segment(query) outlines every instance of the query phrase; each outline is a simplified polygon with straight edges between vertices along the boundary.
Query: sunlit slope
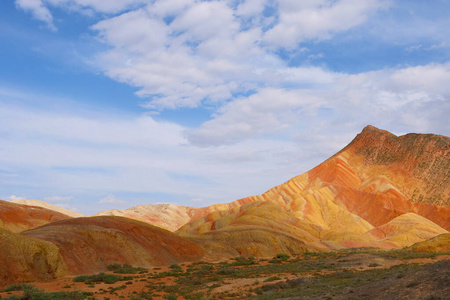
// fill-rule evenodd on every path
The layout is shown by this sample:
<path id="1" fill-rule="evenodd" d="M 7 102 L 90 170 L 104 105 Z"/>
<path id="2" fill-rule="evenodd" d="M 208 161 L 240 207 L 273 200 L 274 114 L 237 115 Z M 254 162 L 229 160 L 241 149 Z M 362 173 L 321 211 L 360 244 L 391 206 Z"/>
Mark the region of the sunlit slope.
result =
<path id="1" fill-rule="evenodd" d="M 227 210 L 235 207 L 239 207 L 246 203 L 246 198 L 229 203 L 212 205 L 207 207 L 197 208 L 193 207 L 181 206 L 169 204 L 142 205 L 123 210 L 115 209 L 104 211 L 95 215 L 97 216 L 120 216 L 138 220 L 172 231 L 175 231 L 185 224 L 191 221 L 214 212 Z"/>
<path id="2" fill-rule="evenodd" d="M 67 268 L 60 254 L 58 247 L 51 243 L 26 237 L 0 228 L 0 287 L 14 283 L 41 280 L 51 280 L 68 274 Z"/>
<path id="3" fill-rule="evenodd" d="M 408 248 L 408 249 L 419 252 L 445 252 L 450 251 L 450 233 L 445 233 L 425 241 L 419 242 L 414 244 Z"/>
<path id="4" fill-rule="evenodd" d="M 2 228 L 16 233 L 41 226 L 58 220 L 69 219 L 69 216 L 55 211 L 40 207 L 34 206 L 23 205 L 0 200 L 0 228 Z"/>
<path id="5" fill-rule="evenodd" d="M 440 136 L 428 135 L 408 135 L 404 137 L 398 137 L 368 125 L 352 143 L 332 157 L 315 168 L 280 185 L 269 190 L 264 194 L 241 199 L 245 203 L 273 203 L 269 205 L 248 205 L 238 208 L 212 213 L 187 224 L 177 232 L 181 235 L 205 239 L 210 238 L 209 246 L 217 239 L 215 235 L 222 235 L 226 232 L 236 232 L 255 226 L 294 237 L 305 243 L 305 247 L 328 248 L 366 247 L 391 248 L 400 248 L 447 232 L 450 227 L 450 208 L 448 204 L 448 170 L 443 169 L 441 165 L 448 165 L 449 138 Z M 409 201 L 407 194 L 414 198 L 420 191 L 420 203 Z M 423 151 L 411 150 L 413 139 L 417 139 L 418 149 L 428 149 Z M 426 175 L 435 171 L 447 178 Z M 411 189 L 410 180 L 422 188 Z M 365 158 L 366 153 L 379 153 Z M 275 242 L 273 246 L 278 247 L 279 242 Z M 267 220 L 275 220 L 276 225 Z M 393 155 L 389 156 L 389 151 L 393 151 Z M 383 147 L 378 151 L 375 147 Z"/>
<path id="6" fill-rule="evenodd" d="M 203 256 L 204 250 L 194 243 L 163 229 L 135 220 L 119 217 L 104 216 L 100 217 L 79 218 L 60 221 L 22 233 L 27 237 L 38 239 L 52 243 L 58 247 L 71 274 L 81 274 L 105 271 L 108 264 L 117 263 L 127 263 L 132 265 L 145 267 L 197 260 Z"/>
<path id="7" fill-rule="evenodd" d="M 55 205 L 53 205 L 43 201 L 31 199 L 28 199 L 24 200 L 14 200 L 9 202 L 31 206 L 41 207 L 61 213 L 74 218 L 80 217 L 84 217 L 85 215 L 66 209 Z"/>
<path id="8" fill-rule="evenodd" d="M 233 257 L 241 255 L 246 256 L 252 255 L 262 257 L 269 257 L 281 253 L 299 254 L 308 251 L 326 250 L 328 248 L 319 244 L 319 240 L 316 236 L 316 229 L 310 223 L 301 221 L 279 206 L 270 201 L 250 203 L 238 208 L 213 213 L 184 226 L 177 233 L 190 239 L 203 246 L 209 252 L 210 256 L 218 258 Z"/>

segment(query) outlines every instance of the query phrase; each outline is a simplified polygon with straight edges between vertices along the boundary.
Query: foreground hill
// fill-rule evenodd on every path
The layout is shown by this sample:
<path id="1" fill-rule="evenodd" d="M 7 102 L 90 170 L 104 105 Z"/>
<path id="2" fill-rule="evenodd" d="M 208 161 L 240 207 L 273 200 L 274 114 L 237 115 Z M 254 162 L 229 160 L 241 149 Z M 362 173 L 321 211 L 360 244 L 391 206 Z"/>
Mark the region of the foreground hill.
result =
<path id="1" fill-rule="evenodd" d="M 36 281 L 43 281 L 55 279 L 68 274 L 67 267 L 62 259 L 58 248 L 54 244 L 47 242 L 30 238 L 2 229 L 0 229 L 0 286 L 19 282 Z"/>
<path id="2" fill-rule="evenodd" d="M 119 217 L 100 217 L 78 218 L 55 222 L 23 233 L 23 236 L 51 243 L 58 248 L 70 274 L 86 274 L 106 270 L 107 265 L 114 263 L 127 263 L 132 265 L 146 267 L 198 260 L 203 256 L 204 250 L 194 243 L 163 229 L 135 220 Z"/>

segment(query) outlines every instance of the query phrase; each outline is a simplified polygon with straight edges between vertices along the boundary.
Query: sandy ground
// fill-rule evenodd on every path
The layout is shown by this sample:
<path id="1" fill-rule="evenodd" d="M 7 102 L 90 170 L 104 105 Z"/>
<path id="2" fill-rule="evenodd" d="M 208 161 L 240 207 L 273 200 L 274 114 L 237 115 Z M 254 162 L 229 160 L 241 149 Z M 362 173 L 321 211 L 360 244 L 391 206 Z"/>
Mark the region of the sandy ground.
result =
<path id="1" fill-rule="evenodd" d="M 155 279 L 149 278 L 162 272 L 171 271 L 169 267 L 158 268 L 150 269 L 148 273 L 131 275 L 133 279 L 129 281 L 120 281 L 113 284 L 106 284 L 102 283 L 89 286 L 82 282 L 73 282 L 74 276 L 60 279 L 49 282 L 33 282 L 34 286 L 47 292 L 64 291 L 81 291 L 92 292 L 94 297 L 98 299 L 108 299 L 112 300 L 119 299 L 130 299 L 131 295 L 149 290 L 146 286 L 150 284 L 157 285 L 163 284 L 166 285 L 175 284 L 175 277 L 167 277 Z M 414 263 L 425 264 L 439 261 L 450 260 L 450 255 L 444 256 L 440 256 L 434 259 L 412 259 L 408 260 L 393 258 L 385 258 L 369 254 L 352 254 L 345 257 L 337 258 L 331 258 L 327 262 L 334 264 L 340 268 L 355 271 L 359 271 L 376 268 L 389 268 L 393 266 L 408 263 Z M 296 274 L 285 273 L 249 278 L 240 278 L 236 279 L 230 278 L 225 279 L 219 286 L 212 289 L 212 295 L 224 293 L 230 294 L 237 293 L 241 295 L 251 295 L 256 288 L 268 283 L 266 280 L 274 275 L 278 276 L 281 279 L 269 281 L 272 283 L 300 277 L 309 277 L 315 274 L 327 274 L 332 271 L 325 271 L 319 272 Z M 13 295 L 22 295 L 22 291 L 16 292 L 0 292 L 0 297 L 7 297 Z M 158 296 L 153 296 L 153 299 L 163 299 L 164 292 L 155 292 Z M 263 260 L 258 263 L 263 266 L 268 264 L 267 260 Z M 206 289 L 199 289 L 199 292 L 206 292 Z M 182 265 L 183 270 L 187 269 L 187 265 Z M 111 288 L 117 290 L 110 294 Z M 207 284 L 211 287 L 215 282 Z M 123 287 L 121 290 L 116 288 Z"/>

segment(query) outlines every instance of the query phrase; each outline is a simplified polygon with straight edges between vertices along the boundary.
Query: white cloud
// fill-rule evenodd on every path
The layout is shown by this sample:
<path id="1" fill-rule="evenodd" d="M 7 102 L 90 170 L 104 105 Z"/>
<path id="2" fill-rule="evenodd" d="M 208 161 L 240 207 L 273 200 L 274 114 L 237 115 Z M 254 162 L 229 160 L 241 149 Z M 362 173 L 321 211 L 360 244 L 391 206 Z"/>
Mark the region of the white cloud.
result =
<path id="1" fill-rule="evenodd" d="M 56 32 L 56 28 L 53 22 L 53 18 L 50 12 L 46 6 L 44 6 L 43 2 L 40 0 L 15 0 L 15 2 L 16 6 L 26 11 L 28 11 L 32 13 L 35 18 L 46 23 L 49 29 Z"/>
<path id="2" fill-rule="evenodd" d="M 218 145 L 227 144 L 267 134 L 273 134 L 284 130 L 295 124 L 295 119 L 300 113 L 301 109 L 303 114 L 313 106 L 320 106 L 322 100 L 304 91 L 288 91 L 280 89 L 264 89 L 259 92 L 246 98 L 241 98 L 231 102 L 219 109 L 219 114 L 212 120 L 206 122 L 197 129 L 186 132 L 191 143 L 198 145 Z"/>
<path id="3" fill-rule="evenodd" d="M 73 191 L 137 192 L 184 195 L 188 199 L 205 199 L 205 203 L 231 201 L 237 198 L 261 192 L 312 167 L 344 146 L 368 123 L 395 132 L 422 132 L 449 133 L 445 125 L 450 111 L 450 63 L 426 63 L 420 66 L 401 66 L 356 74 L 347 74 L 330 71 L 326 66 L 310 66 L 313 62 L 326 60 L 327 51 L 315 52 L 313 43 L 362 26 L 372 27 L 370 17 L 389 5 L 389 1 L 358 0 L 208 1 L 166 0 L 161 1 L 17 0 L 17 7 L 31 11 L 38 19 L 53 25 L 50 9 L 57 7 L 65 10 L 97 13 L 101 21 L 91 27 L 98 40 L 106 45 L 108 50 L 97 53 L 91 60 L 109 77 L 138 88 L 138 94 L 147 101 L 143 106 L 153 110 L 204 106 L 213 112 L 211 118 L 196 128 L 188 128 L 169 122 L 158 121 L 150 115 L 117 115 L 110 112 L 71 111 L 66 113 L 0 103 L 0 165 L 6 170 L 14 170 L 15 177 L 2 175 L 2 184 L 16 185 L 26 177 L 34 188 L 58 186 L 62 189 L 51 193 L 74 195 Z M 388 24 L 381 39 L 400 41 L 414 40 L 413 45 L 423 45 L 417 53 L 430 45 L 414 38 L 435 31 L 440 26 L 449 22 L 440 20 L 439 26 L 429 21 L 425 29 L 420 26 L 404 26 L 405 30 L 390 37 Z M 32 103 L 35 96 L 0 88 L 0 97 L 27 99 L 27 103 Z M 288 52 L 299 46 L 294 52 L 305 57 L 304 64 L 289 61 L 273 49 L 281 49 Z M 385 26 L 378 15 L 378 28 L 361 32 L 374 36 Z M 110 195 L 101 201 L 113 204 L 120 199 Z M 445 47 L 447 38 L 430 41 Z M 444 33 L 449 26 L 441 26 Z"/>
<path id="4" fill-rule="evenodd" d="M 203 105 L 219 105 L 234 98 L 236 94 L 258 91 L 261 87 L 274 88 L 294 82 L 298 85 L 306 84 L 310 79 L 317 80 L 319 74 L 301 74 L 300 78 L 296 77 L 304 70 L 289 67 L 271 49 L 281 47 L 292 47 L 307 39 L 324 38 L 362 24 L 370 14 L 385 6 L 384 2 L 375 0 L 363 1 L 342 0 L 333 2 L 319 1 L 282 1 L 272 7 L 279 16 L 279 21 L 273 28 L 265 32 L 265 27 L 270 16 L 264 17 L 261 13 L 269 3 L 250 1 L 239 2 L 235 7 L 222 1 L 194 2 L 181 3 L 175 0 L 173 10 L 163 1 L 156 1 L 142 8 L 100 22 L 92 27 L 106 44 L 112 47 L 108 52 L 100 53 L 96 61 L 107 76 L 140 88 L 138 95 L 151 98 L 145 107 L 153 109 L 172 109 L 180 107 L 197 107 Z M 329 74 L 316 68 L 323 75 Z"/>
<path id="5" fill-rule="evenodd" d="M 330 38 L 333 34 L 348 30 L 363 23 L 370 14 L 387 5 L 384 2 L 376 0 L 361 1 L 357 0 L 326 1 L 320 0 L 299 1 L 291 0 L 278 2 L 279 10 L 279 22 L 265 34 L 264 41 L 273 47 L 283 47 L 290 48 L 297 47 L 300 42 L 311 39 L 325 39 Z"/>
<path id="6" fill-rule="evenodd" d="M 450 63 L 445 64 L 436 64 L 398 69 L 387 69 L 354 75 L 337 74 L 312 69 L 308 72 L 299 68 L 280 72 L 281 82 L 296 82 L 307 83 L 307 88 L 289 90 L 280 88 L 274 89 L 263 89 L 248 97 L 241 97 L 221 107 L 213 119 L 204 123 L 198 128 L 187 131 L 187 137 L 191 143 L 202 146 L 223 145 L 248 139 L 272 136 L 292 136 L 302 132 L 306 129 L 310 130 L 319 126 L 322 130 L 330 130 L 337 126 L 342 129 L 361 128 L 370 123 L 385 128 L 399 128 L 413 130 L 420 132 L 442 132 L 441 122 L 445 122 L 445 113 L 449 113 L 450 86 L 445 83 L 450 81 Z M 325 108 L 331 115 L 323 116 Z M 316 134 L 327 134 L 318 130 Z M 308 130 L 309 135 L 314 133 Z"/>
<path id="7" fill-rule="evenodd" d="M 192 201 L 190 202 L 196 203 L 200 203 L 206 201 L 202 198 L 194 198 L 190 200 Z"/>
<path id="8" fill-rule="evenodd" d="M 99 200 L 100 205 L 101 204 L 123 204 L 126 202 L 112 195 L 109 195 Z"/>
<path id="9" fill-rule="evenodd" d="M 129 9 L 138 7 L 148 2 L 147 0 L 110 0 L 106 1 L 90 0 L 15 0 L 16 6 L 24 10 L 32 13 L 35 18 L 46 23 L 49 29 L 55 32 L 57 29 L 53 21 L 53 17 L 49 7 L 56 7 L 71 11 L 75 11 L 87 14 L 102 13 L 114 14 Z"/>
<path id="10" fill-rule="evenodd" d="M 67 202 L 73 199 L 73 197 L 71 196 L 53 196 L 49 197 L 44 197 L 44 201 L 52 203 Z"/>
<path id="11" fill-rule="evenodd" d="M 27 198 L 28 197 L 20 196 L 13 195 L 6 197 L 7 202 L 8 201 L 21 200 L 26 200 Z"/>

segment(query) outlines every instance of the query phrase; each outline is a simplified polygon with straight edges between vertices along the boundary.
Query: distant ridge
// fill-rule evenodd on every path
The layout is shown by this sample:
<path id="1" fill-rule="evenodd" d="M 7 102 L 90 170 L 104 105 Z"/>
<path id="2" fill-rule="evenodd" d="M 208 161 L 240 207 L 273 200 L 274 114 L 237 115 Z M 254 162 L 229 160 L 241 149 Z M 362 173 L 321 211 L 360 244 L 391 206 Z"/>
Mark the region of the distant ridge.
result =
<path id="1" fill-rule="evenodd" d="M 20 204 L 31 206 L 43 207 L 44 208 L 48 209 L 65 214 L 66 215 L 74 218 L 81 217 L 85 217 L 85 215 L 66 209 L 55 205 L 53 205 L 43 201 L 31 199 L 27 200 L 13 200 L 9 202 Z"/>

